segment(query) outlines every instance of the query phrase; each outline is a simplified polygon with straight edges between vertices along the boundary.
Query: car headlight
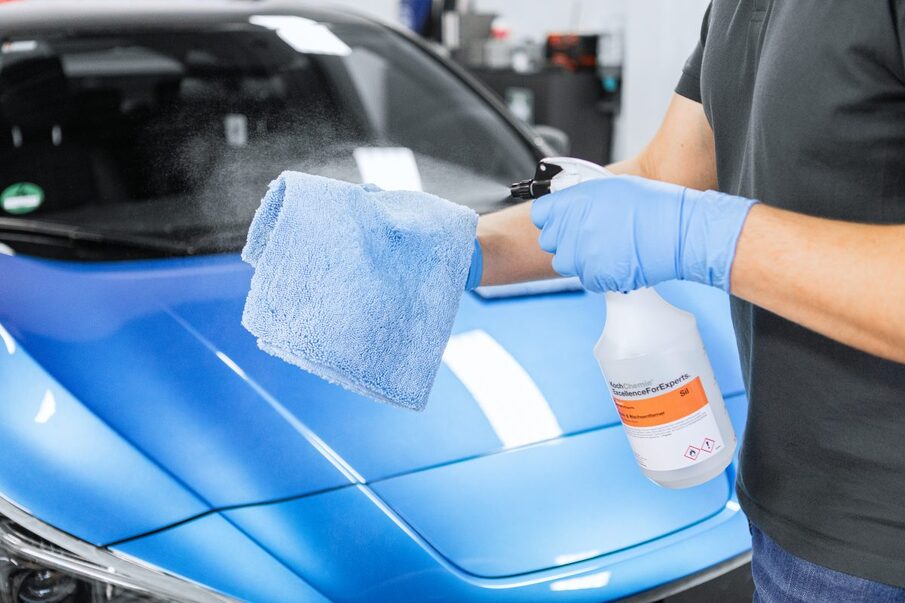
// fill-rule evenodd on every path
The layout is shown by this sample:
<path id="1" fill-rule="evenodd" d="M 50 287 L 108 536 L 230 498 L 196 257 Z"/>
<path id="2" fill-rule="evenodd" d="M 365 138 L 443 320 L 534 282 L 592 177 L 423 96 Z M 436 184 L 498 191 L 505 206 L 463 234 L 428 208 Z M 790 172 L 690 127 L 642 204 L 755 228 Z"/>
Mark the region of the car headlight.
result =
<path id="1" fill-rule="evenodd" d="M 174 601 L 193 603 L 226 603 L 234 600 L 190 581 L 170 574 L 136 559 L 84 542 L 38 520 L 0 495 L 0 603 L 162 603 Z"/>

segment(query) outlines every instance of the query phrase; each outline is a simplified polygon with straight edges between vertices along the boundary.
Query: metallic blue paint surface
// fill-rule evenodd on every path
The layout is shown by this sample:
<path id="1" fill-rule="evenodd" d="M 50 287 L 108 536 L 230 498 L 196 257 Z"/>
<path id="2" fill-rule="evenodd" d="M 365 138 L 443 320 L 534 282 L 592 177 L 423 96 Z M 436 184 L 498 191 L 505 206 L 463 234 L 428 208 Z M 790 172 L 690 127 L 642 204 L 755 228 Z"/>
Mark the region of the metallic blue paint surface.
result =
<path id="1" fill-rule="evenodd" d="M 284 603 L 290 601 L 302 601 L 308 603 L 320 603 L 328 601 L 288 567 L 284 565 L 220 514 L 211 514 L 177 528 L 117 546 L 116 550 L 159 566 L 173 569 L 182 576 L 240 599 L 262 603 Z"/>
<path id="2" fill-rule="evenodd" d="M 621 427 L 614 426 L 478 459 L 375 483 L 372 488 L 446 557 L 467 572 L 478 576 L 495 577 L 522 574 L 559 565 L 563 559 L 580 560 L 625 549 L 692 525 L 722 510 L 732 491 L 725 479 L 715 479 L 694 489 L 668 490 L 651 483 L 636 467 L 634 457 Z"/>
<path id="3" fill-rule="evenodd" d="M 387 601 L 604 601 L 623 597 L 681 578 L 750 549 L 746 517 L 739 511 L 734 495 L 699 522 L 642 543 L 611 551 L 576 551 L 576 529 L 539 531 L 537 523 L 521 525 L 522 536 L 513 531 L 513 541 L 496 542 L 488 557 L 504 551 L 513 565 L 533 559 L 537 551 L 522 548 L 534 534 L 531 547 L 542 548 L 550 556 L 548 569 L 496 578 L 480 576 L 461 566 L 428 541 L 424 533 L 389 500 L 387 484 L 391 481 L 355 486 L 272 505 L 256 505 L 219 514 L 266 549 L 284 566 L 291 569 L 330 600 L 354 602 Z M 484 530 L 499 530 L 493 521 L 505 512 L 544 515 L 551 499 L 565 500 L 570 492 L 541 494 L 541 490 L 562 477 L 541 475 L 543 468 L 531 467 L 511 462 L 512 476 L 494 475 L 492 480 L 522 481 L 517 487 L 534 491 L 516 504 L 491 513 L 495 516 L 470 518 L 451 512 L 446 499 L 460 487 L 476 493 L 485 482 L 440 482 L 440 489 L 408 492 L 428 516 L 432 507 L 444 521 L 435 521 L 434 528 L 444 537 L 467 543 L 471 539 L 482 541 Z M 197 538 L 194 522 L 168 531 L 117 548 L 198 579 L 195 567 L 200 556 L 191 550 Z M 657 509 L 643 508 L 647 503 L 639 498 L 613 518 L 603 496 L 596 519 L 608 527 L 597 531 L 604 540 L 615 544 L 620 539 L 632 540 L 639 525 L 629 520 L 663 521 L 657 515 L 678 516 L 684 512 L 661 499 Z M 745 400 L 739 395 L 727 401 L 733 423 L 740 432 L 745 424 Z M 203 574 L 206 582 L 242 597 L 241 592 L 227 587 L 229 568 L 222 568 L 220 573 Z M 699 487 L 727 493 L 735 477 L 732 467 L 724 478 Z M 550 443 L 497 455 L 515 457 L 558 444 Z M 609 496 L 620 496 L 619 490 L 635 486 L 631 477 L 628 484 L 609 483 Z M 584 477 L 588 482 L 604 484 L 599 472 L 591 471 Z M 688 502 L 685 494 L 662 490 L 664 498 L 677 494 L 676 503 Z M 576 524 L 594 524 L 593 509 L 587 509 L 591 517 L 575 518 Z M 284 601 L 307 601 L 307 593 L 301 592 Z M 567 437 L 565 447 L 592 434 Z M 569 518 L 551 519 L 567 526 Z M 457 466 L 466 467 L 475 461 L 466 461 Z"/>
<path id="4" fill-rule="evenodd" d="M 207 510 L 207 506 L 183 487 L 165 470 L 132 446 L 130 442 L 103 422 L 37 364 L 22 345 L 5 334 L 7 339 L 0 347 L 0 493 L 57 527 L 96 544 L 112 541 L 155 528 Z"/>
<path id="5" fill-rule="evenodd" d="M 200 301 L 244 300 L 250 273 L 237 257 L 112 265 L 53 264 L 36 260 L 2 257 L 0 263 L 4 291 L 0 292 L 0 319 L 36 360 L 91 411 L 163 466 L 211 508 L 269 500 L 338 486 L 350 483 L 279 410 L 250 386 L 225 358 L 177 314 L 182 306 Z M 235 336 L 252 340 L 239 324 L 240 314 L 231 314 Z"/>
<path id="6" fill-rule="evenodd" d="M 591 350 L 604 324 L 604 303 L 599 296 L 577 293 L 488 301 L 471 294 L 464 297 L 453 333 L 483 329 L 517 360 L 542 392 L 563 431 L 563 438 L 507 450 L 471 394 L 446 367 L 441 368 L 427 411 L 416 413 L 370 402 L 262 353 L 239 322 L 251 272 L 234 254 L 170 260 L 88 264 L 0 256 L 0 322 L 18 347 L 13 355 L 0 346 L 0 450 L 0 491 L 47 521 L 94 543 L 123 541 L 116 548 L 243 598 L 256 601 L 317 599 L 302 581 L 335 600 L 599 600 L 637 592 L 715 564 L 750 547 L 744 519 L 731 503 L 733 473 L 692 490 L 670 491 L 654 487 L 638 473 Z M 668 300 L 696 314 L 717 375 L 739 432 L 746 409 L 725 294 L 682 282 L 658 287 Z M 54 390 L 57 413 L 43 424 L 34 422 L 46 389 Z M 208 515 L 149 536 L 140 535 L 204 513 Z"/>

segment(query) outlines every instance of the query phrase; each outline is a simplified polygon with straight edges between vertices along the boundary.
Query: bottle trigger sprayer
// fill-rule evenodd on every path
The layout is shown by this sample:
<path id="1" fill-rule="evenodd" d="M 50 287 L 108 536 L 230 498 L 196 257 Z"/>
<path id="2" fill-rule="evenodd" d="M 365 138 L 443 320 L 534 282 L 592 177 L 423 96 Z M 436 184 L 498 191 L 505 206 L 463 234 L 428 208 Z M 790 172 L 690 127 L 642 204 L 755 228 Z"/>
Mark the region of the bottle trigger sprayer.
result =
<path id="1" fill-rule="evenodd" d="M 732 461 L 736 445 L 736 437 L 693 315 L 668 303 L 651 287 L 627 293 L 606 293 L 607 313 L 604 330 L 594 350 L 635 457 L 643 473 L 655 483 L 668 488 L 686 488 L 701 484 L 721 474 Z M 609 177 L 613 174 L 601 166 L 575 158 L 554 157 L 540 160 L 533 179 L 513 184 L 510 193 L 516 199 L 535 199 L 588 180 Z"/>

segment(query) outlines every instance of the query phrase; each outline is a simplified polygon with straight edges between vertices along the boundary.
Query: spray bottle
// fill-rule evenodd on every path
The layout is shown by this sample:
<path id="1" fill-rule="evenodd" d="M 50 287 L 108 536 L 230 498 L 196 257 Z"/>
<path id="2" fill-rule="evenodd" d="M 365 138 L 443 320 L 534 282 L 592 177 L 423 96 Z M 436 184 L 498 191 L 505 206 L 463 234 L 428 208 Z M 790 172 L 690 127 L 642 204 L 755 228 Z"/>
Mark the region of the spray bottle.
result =
<path id="1" fill-rule="evenodd" d="M 721 474 L 731 462 L 736 446 L 736 437 L 693 315 L 669 304 L 651 287 L 627 293 L 606 293 L 607 315 L 604 330 L 594 350 L 634 454 L 643 473 L 655 483 L 668 488 L 686 488 L 701 484 Z M 510 193 L 516 199 L 534 199 L 588 180 L 613 176 L 604 167 L 580 159 L 557 157 L 540 160 L 533 179 L 513 184 Z"/>

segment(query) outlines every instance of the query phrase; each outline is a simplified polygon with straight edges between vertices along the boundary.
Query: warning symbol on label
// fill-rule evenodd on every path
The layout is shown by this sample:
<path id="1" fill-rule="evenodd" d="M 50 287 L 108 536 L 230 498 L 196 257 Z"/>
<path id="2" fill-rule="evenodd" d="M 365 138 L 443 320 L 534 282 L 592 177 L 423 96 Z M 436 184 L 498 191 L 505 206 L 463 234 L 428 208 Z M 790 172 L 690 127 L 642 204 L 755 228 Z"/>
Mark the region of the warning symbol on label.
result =
<path id="1" fill-rule="evenodd" d="M 701 449 L 705 452 L 710 453 L 714 451 L 715 441 L 709 438 L 706 438 L 703 443 Z"/>
<path id="2" fill-rule="evenodd" d="M 687 458 L 691 460 L 697 460 L 702 449 L 689 445 L 684 455 Z"/>

